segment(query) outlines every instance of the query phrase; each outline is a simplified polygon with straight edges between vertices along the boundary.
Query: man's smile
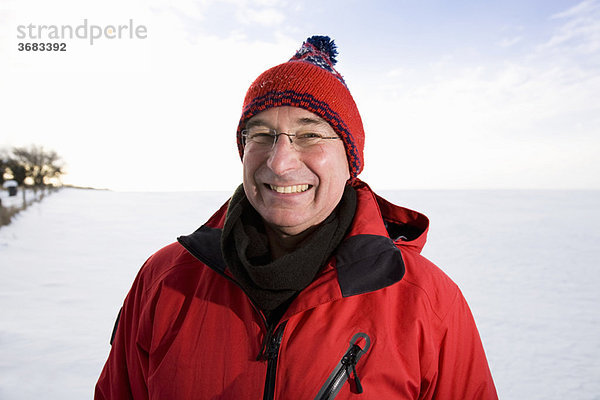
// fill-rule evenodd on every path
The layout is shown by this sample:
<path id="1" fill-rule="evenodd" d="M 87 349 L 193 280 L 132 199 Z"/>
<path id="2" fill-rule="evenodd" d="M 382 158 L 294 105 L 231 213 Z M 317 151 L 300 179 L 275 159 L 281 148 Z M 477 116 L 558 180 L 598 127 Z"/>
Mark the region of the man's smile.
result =
<path id="1" fill-rule="evenodd" d="M 304 184 L 297 185 L 283 186 L 279 186 L 271 184 L 267 184 L 266 187 L 267 186 L 272 190 L 277 192 L 278 193 L 301 193 L 306 191 L 312 187 L 312 185 Z"/>

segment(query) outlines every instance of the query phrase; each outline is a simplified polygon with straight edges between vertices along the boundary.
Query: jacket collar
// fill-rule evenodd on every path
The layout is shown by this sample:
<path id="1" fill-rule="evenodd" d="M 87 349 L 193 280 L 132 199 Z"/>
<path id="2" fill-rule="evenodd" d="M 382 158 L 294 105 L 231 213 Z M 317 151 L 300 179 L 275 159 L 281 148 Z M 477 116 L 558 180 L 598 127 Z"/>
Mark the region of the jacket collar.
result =
<path id="1" fill-rule="evenodd" d="M 401 280 L 405 271 L 402 253 L 402 249 L 420 252 L 425 242 L 429 223 L 427 217 L 414 211 L 399 207 L 378 196 L 362 181 L 355 179 L 353 183 L 357 193 L 357 208 L 354 220 L 347 236 L 338 248 L 330 261 L 309 287 L 304 290 L 306 294 L 316 291 L 332 300 L 341 297 L 347 297 L 378 290 L 391 285 Z M 179 237 L 178 241 L 196 258 L 217 272 L 231 278 L 221 253 L 220 240 L 227 208 L 227 203 L 193 234 Z M 297 305 L 294 309 L 309 307 L 309 303 Z"/>

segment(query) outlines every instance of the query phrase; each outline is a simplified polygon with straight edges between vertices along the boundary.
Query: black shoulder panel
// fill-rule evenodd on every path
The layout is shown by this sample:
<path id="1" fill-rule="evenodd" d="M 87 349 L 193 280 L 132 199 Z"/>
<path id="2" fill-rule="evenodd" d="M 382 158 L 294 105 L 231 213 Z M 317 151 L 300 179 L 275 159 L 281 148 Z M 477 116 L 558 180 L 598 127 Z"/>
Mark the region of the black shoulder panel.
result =
<path id="1" fill-rule="evenodd" d="M 114 324 L 113 330 L 111 335 L 110 344 L 112 346 L 114 339 L 115 338 L 119 322 L 121 317 L 122 311 L 122 306 L 120 309 L 117 317 Z"/>
<path id="2" fill-rule="evenodd" d="M 226 267 L 221 250 L 221 238 L 222 230 L 205 226 L 203 226 L 190 235 L 178 237 L 178 242 L 185 248 L 195 257 L 211 268 L 221 273 L 225 272 Z"/>
<path id="3" fill-rule="evenodd" d="M 337 261 L 338 279 L 343 297 L 347 297 L 377 290 L 391 285 L 401 280 L 405 272 L 405 267 L 400 250 L 396 247 L 391 239 L 383 236 L 371 235 L 357 235 L 347 239 L 339 246 L 335 256 Z"/>

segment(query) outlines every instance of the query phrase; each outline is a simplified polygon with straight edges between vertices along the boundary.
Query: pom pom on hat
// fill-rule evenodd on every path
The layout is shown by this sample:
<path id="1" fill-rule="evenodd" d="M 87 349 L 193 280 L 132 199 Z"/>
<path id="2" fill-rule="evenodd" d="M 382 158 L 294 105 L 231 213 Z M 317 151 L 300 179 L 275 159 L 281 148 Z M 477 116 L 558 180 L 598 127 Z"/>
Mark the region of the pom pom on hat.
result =
<path id="1" fill-rule="evenodd" d="M 312 45 L 319 51 L 325 54 L 333 65 L 335 65 L 337 61 L 335 58 L 338 54 L 337 47 L 334 42 L 327 36 L 316 36 L 316 35 L 307 39 L 303 45 L 303 49 L 307 42 Z M 297 51 L 296 56 L 299 55 Z"/>
<path id="2" fill-rule="evenodd" d="M 243 111 L 238 125 L 237 138 L 239 153 L 243 156 L 241 133 L 248 119 L 257 114 L 270 108 L 284 106 L 292 106 L 305 109 L 318 115 L 329 123 L 330 125 L 343 140 L 349 165 L 351 179 L 355 178 L 363 169 L 364 130 L 359 112 L 343 78 L 334 67 L 336 63 L 337 45 L 327 36 L 312 36 L 307 39 L 289 61 L 267 70 L 258 77 L 249 88 L 244 101 Z"/>

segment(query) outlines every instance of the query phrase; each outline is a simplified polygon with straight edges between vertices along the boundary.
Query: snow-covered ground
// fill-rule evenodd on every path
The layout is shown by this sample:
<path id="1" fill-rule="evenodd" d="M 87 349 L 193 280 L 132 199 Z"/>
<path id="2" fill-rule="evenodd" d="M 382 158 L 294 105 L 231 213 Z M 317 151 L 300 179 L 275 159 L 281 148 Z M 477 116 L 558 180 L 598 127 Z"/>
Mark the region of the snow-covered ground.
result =
<path id="1" fill-rule="evenodd" d="M 8 190 L 0 189 L 0 198 L 2 206 L 7 207 L 22 207 L 24 203 L 24 199 L 27 203 L 28 205 L 32 203 L 36 200 L 43 198 L 45 196 L 49 195 L 49 192 L 45 190 L 38 190 L 34 192 L 33 189 L 28 188 L 25 193 L 25 200 L 23 195 L 22 189 L 23 188 L 19 187 L 15 196 L 9 196 Z"/>
<path id="2" fill-rule="evenodd" d="M 430 239 L 423 253 L 445 270 L 461 287 L 475 315 L 501 399 L 600 399 L 600 228 L 600 191 L 403 191 L 381 193 L 390 200 L 425 213 L 431 218 Z M 138 269 L 149 255 L 178 236 L 195 230 L 228 197 L 229 193 L 127 193 L 66 189 L 49 196 L 14 217 L 12 224 L 0 228 L 0 399 L 83 399 L 92 397 L 93 387 L 109 351 L 109 340 L 115 317 Z"/>

